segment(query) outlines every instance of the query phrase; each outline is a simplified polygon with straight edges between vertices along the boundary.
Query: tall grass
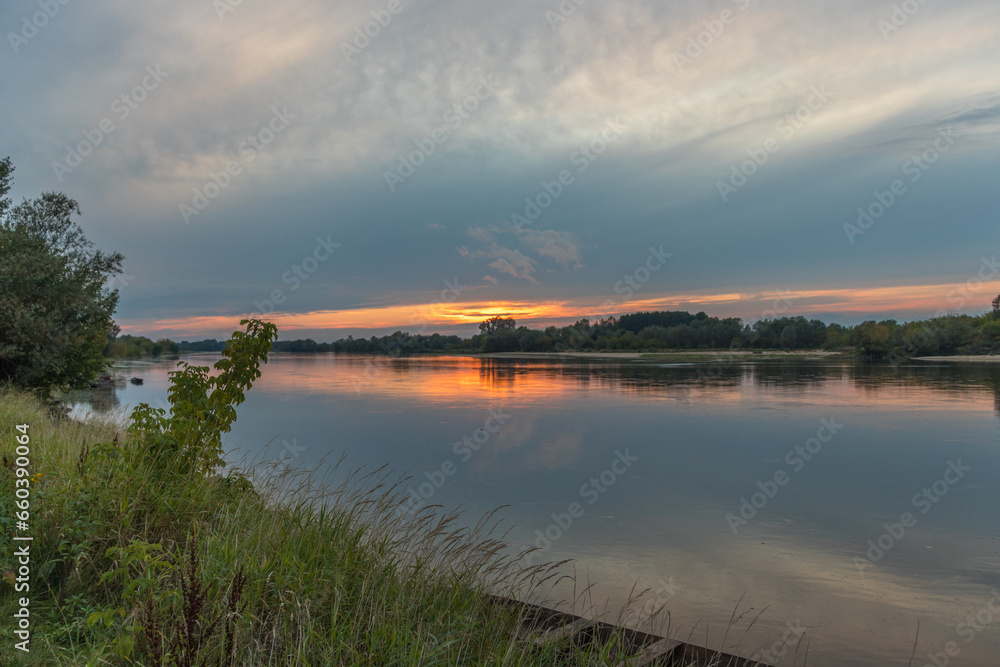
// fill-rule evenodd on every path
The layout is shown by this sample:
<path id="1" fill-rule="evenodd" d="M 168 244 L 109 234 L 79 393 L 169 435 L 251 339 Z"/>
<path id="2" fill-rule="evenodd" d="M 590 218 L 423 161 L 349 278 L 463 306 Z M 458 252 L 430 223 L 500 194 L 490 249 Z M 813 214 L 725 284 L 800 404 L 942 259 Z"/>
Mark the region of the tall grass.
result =
<path id="1" fill-rule="evenodd" d="M 557 579 L 563 563 L 524 568 L 518 555 L 511 556 L 492 514 L 467 528 L 456 514 L 429 507 L 407 515 L 403 482 L 384 469 L 355 474 L 332 489 L 311 471 L 288 471 L 262 464 L 222 476 L 148 475 L 148 452 L 116 425 L 52 419 L 44 406 L 28 394 L 0 388 L 0 448 L 8 463 L 0 469 L 4 534 L 0 569 L 14 570 L 12 530 L 14 424 L 30 423 L 33 473 L 42 475 L 32 491 L 31 653 L 16 651 L 11 639 L 0 644 L 0 665 L 533 665 L 618 664 L 632 650 L 618 638 L 583 647 L 568 641 L 539 645 L 521 606 L 498 604 L 487 593 L 510 599 L 539 598 Z M 0 581 L 0 615 L 9 621 L 19 605 L 11 584 Z"/>
<path id="2" fill-rule="evenodd" d="M 470 528 L 462 527 L 456 514 L 437 514 L 432 507 L 405 517 L 401 484 L 382 470 L 352 478 L 328 491 L 312 475 L 256 467 L 251 486 L 241 474 L 210 477 L 178 475 L 154 480 L 143 474 L 143 449 L 112 425 L 53 422 L 44 407 L 28 395 L 3 389 L 0 395 L 1 451 L 12 457 L 15 424 L 30 423 L 33 474 L 42 474 L 32 493 L 32 556 L 31 611 L 34 634 L 29 655 L 14 650 L 12 640 L 0 646 L 2 664 L 73 665 L 175 664 L 184 665 L 304 665 L 567 664 L 566 647 L 538 647 L 523 633 L 517 611 L 491 603 L 484 593 L 523 598 L 556 573 L 553 565 L 522 570 L 506 550 L 490 516 Z M 7 583 L 0 584 L 0 613 L 10 620 L 18 597 Z M 5 515 L 13 502 L 13 468 L 0 469 Z M 5 526 L 3 569 L 13 569 L 10 526 Z"/>

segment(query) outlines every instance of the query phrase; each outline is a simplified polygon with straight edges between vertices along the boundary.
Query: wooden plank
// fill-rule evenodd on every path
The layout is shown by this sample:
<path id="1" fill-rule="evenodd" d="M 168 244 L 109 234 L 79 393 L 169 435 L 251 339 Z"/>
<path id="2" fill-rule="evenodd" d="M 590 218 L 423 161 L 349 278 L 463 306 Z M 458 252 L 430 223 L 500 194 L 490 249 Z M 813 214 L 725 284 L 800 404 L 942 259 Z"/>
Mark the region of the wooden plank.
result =
<path id="1" fill-rule="evenodd" d="M 646 667 L 654 663 L 655 661 L 668 656 L 674 652 L 677 648 L 684 644 L 679 641 L 665 638 L 646 646 L 637 658 L 619 663 L 618 667 Z"/>
<path id="2" fill-rule="evenodd" d="M 555 642 L 571 637 L 592 623 L 589 619 L 581 618 L 575 621 L 550 630 L 541 636 L 535 639 L 535 645 L 543 645 Z"/>
<path id="3" fill-rule="evenodd" d="M 642 652 L 637 657 L 618 663 L 615 667 L 649 667 L 659 661 L 670 658 L 683 660 L 685 664 L 721 667 L 759 667 L 767 664 L 697 646 L 647 633 L 589 619 L 530 603 L 496 596 L 487 595 L 495 603 L 525 613 L 523 631 L 533 634 L 548 627 L 541 635 L 534 638 L 535 645 L 543 645 L 570 638 L 588 628 L 593 631 L 580 641 L 601 643 L 606 641 L 619 630 L 629 652 L 643 646 Z"/>

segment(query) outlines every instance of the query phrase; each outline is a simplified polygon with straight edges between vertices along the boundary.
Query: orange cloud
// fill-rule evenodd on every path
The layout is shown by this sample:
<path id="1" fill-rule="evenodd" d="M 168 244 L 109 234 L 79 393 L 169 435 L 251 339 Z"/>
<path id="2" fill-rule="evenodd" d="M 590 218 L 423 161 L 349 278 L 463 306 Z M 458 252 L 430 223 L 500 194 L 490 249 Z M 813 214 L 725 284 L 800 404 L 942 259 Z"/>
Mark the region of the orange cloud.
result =
<path id="1" fill-rule="evenodd" d="M 516 302 L 493 302 L 466 304 L 437 302 L 429 304 L 401 305 L 379 307 L 315 311 L 303 313 L 271 313 L 264 318 L 275 323 L 283 331 L 305 329 L 372 329 L 397 328 L 413 330 L 426 327 L 473 324 L 494 316 L 508 316 L 523 321 L 532 321 L 559 313 L 566 308 L 565 304 L 557 302 L 528 303 Z M 135 332 L 182 331 L 195 333 L 234 329 L 245 315 L 208 316 L 148 321 L 121 322 L 122 330 Z M 558 317 L 569 317 L 571 311 L 567 310 Z"/>
<path id="2" fill-rule="evenodd" d="M 896 286 L 884 287 L 747 292 L 703 293 L 658 296 L 641 299 L 593 301 L 498 301 L 467 303 L 440 303 L 384 306 L 298 313 L 274 313 L 266 316 L 284 332 L 307 329 L 393 329 L 434 331 L 436 327 L 474 324 L 493 316 L 512 317 L 522 323 L 540 326 L 570 322 L 584 317 L 592 319 L 646 310 L 678 309 L 695 311 L 703 310 L 717 316 L 738 316 L 751 321 L 783 314 L 838 313 L 849 315 L 888 313 L 928 313 L 985 310 L 991 296 L 1000 293 L 999 280 L 981 283 Z M 121 322 L 122 330 L 135 333 L 180 332 L 188 335 L 235 330 L 244 314 Z"/>

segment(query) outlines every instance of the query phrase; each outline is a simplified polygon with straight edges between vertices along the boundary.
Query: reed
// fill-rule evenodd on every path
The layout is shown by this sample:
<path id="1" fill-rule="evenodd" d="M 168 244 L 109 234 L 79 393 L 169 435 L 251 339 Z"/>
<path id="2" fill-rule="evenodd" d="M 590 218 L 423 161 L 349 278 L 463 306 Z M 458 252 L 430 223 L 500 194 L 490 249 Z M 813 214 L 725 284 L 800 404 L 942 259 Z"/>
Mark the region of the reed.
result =
<path id="1" fill-rule="evenodd" d="M 15 665 L 250 665 L 615 665 L 631 656 L 620 637 L 584 646 L 567 641 L 540 646 L 533 639 L 538 636 L 517 606 L 498 605 L 488 594 L 514 600 L 543 599 L 564 573 L 564 562 L 527 567 L 509 548 L 494 513 L 468 526 L 461 515 L 432 505 L 406 514 L 405 477 L 394 477 L 387 468 L 351 474 L 335 485 L 315 470 L 291 470 L 261 462 L 232 467 L 223 475 L 144 475 L 148 452 L 118 425 L 56 419 L 32 395 L 0 388 L 0 451 L 11 457 L 15 424 L 30 423 L 33 474 L 41 475 L 33 489 L 31 613 L 34 633 L 29 654 L 14 650 L 11 640 L 0 645 L 0 663 Z M 4 513 L 0 521 L 9 523 L 14 489 L 12 466 L 0 468 Z M 10 620 L 17 603 L 12 587 L 0 581 L 0 614 Z M 12 526 L 6 526 L 1 563 L 11 570 Z"/>

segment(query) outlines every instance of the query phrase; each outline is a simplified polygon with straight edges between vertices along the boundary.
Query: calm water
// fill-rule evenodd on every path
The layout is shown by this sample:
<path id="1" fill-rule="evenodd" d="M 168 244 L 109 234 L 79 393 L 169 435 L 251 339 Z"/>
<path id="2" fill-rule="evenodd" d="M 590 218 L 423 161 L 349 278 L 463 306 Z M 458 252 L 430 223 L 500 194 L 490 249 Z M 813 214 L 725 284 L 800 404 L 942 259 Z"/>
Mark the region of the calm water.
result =
<path id="1" fill-rule="evenodd" d="M 788 639 L 791 648 L 776 663 L 790 665 L 803 629 L 798 661 L 808 644 L 810 665 L 907 665 L 920 623 L 917 667 L 932 663 L 929 652 L 952 665 L 1000 665 L 1000 366 L 934 365 L 903 369 L 815 363 L 691 365 L 626 361 L 530 360 L 425 357 L 372 363 L 371 357 L 274 355 L 242 408 L 228 443 L 233 459 L 246 452 L 310 465 L 345 454 L 347 467 L 390 465 L 413 475 L 413 492 L 448 507 L 466 506 L 470 520 L 503 504 L 513 546 L 543 546 L 545 559 L 574 558 L 577 579 L 595 582 L 593 602 L 619 606 L 635 583 L 669 610 L 673 632 L 681 638 L 747 655 Z M 145 378 L 145 384 L 92 393 L 77 411 L 164 401 L 172 362 L 119 363 L 118 373 Z M 731 614 L 744 615 L 723 640 Z M 631 619 L 637 625 L 647 617 L 639 604 Z M 189 356 L 207 366 L 215 356 Z"/>

